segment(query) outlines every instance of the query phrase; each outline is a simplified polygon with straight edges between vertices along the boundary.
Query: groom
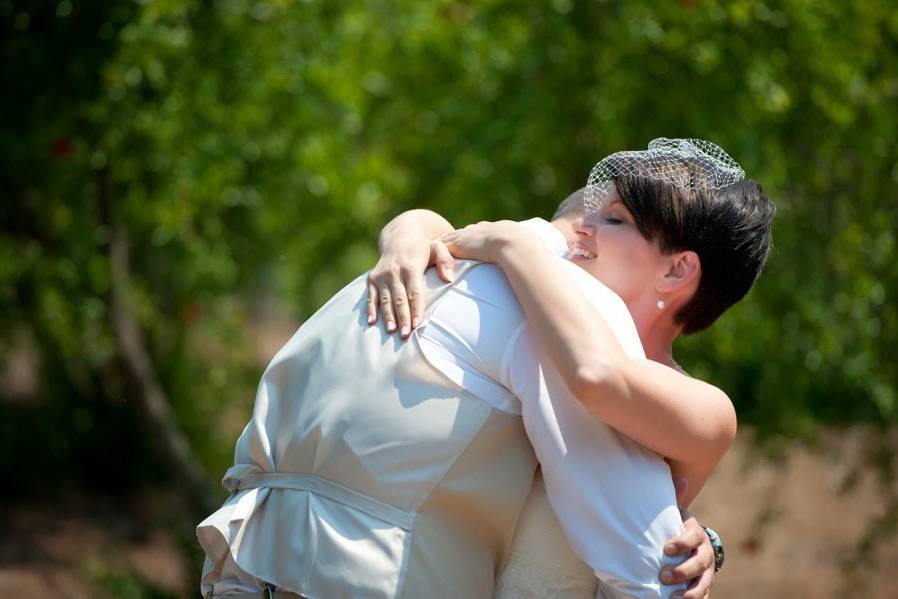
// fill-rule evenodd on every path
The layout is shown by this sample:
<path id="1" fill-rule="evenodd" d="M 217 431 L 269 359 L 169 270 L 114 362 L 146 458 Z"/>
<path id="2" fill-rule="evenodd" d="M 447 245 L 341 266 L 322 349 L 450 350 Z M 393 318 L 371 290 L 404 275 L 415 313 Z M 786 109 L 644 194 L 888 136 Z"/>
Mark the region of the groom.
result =
<path id="1" fill-rule="evenodd" d="M 431 271 L 423 294 L 429 308 L 411 343 L 401 343 L 382 328 L 366 327 L 365 276 L 343 289 L 302 326 L 267 368 L 259 388 L 253 416 L 237 443 L 235 463 L 222 482 L 233 493 L 223 507 L 198 526 L 198 537 L 207 555 L 202 584 L 204 596 L 253 597 L 266 590 L 314 598 L 351 597 L 491 597 L 496 573 L 504 561 L 519 512 L 526 499 L 536 463 L 529 443 L 545 443 L 545 435 L 528 438 L 519 415 L 522 402 L 538 403 L 550 389 L 556 402 L 573 401 L 550 367 L 541 364 L 529 336 L 518 334 L 524 317 L 503 275 L 494 266 L 460 262 L 453 284 L 444 287 Z M 607 580 L 632 596 L 661 597 L 680 587 L 659 587 L 658 573 L 662 566 L 676 563 L 662 552 L 663 542 L 683 531 L 667 467 L 660 458 L 622 437 L 609 435 L 609 454 L 597 467 L 609 469 L 615 480 L 590 499 L 611 516 L 624 510 L 648 516 L 617 523 L 624 545 L 596 537 L 595 544 L 603 554 L 620 554 L 606 566 Z M 627 353 L 638 358 L 643 353 L 625 306 L 590 288 L 599 283 L 574 266 L 570 276 L 599 306 Z M 529 380 L 512 382 L 507 360 L 512 354 L 527 362 L 510 369 Z M 470 341 L 462 352 L 446 335 L 450 328 Z M 527 427 L 546 430 L 554 424 L 550 419 L 531 421 Z M 549 244 L 558 234 L 543 228 L 541 233 Z M 476 323 L 489 328 L 489 334 L 476 335 Z M 508 388 L 523 389 L 516 398 Z"/>

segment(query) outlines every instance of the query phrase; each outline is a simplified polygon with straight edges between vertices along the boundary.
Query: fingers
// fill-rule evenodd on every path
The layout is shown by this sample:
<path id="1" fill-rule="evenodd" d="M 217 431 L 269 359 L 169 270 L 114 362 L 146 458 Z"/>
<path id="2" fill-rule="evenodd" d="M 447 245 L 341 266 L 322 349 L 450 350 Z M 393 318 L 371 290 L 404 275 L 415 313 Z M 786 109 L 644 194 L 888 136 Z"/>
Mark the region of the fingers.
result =
<path id="1" fill-rule="evenodd" d="M 378 301 L 386 331 L 390 333 L 394 332 L 396 327 L 396 320 L 393 308 L 393 300 L 390 287 L 382 284 L 378 287 Z"/>
<path id="2" fill-rule="evenodd" d="M 704 556 L 697 552 L 696 554 L 675 567 L 666 567 L 662 569 L 660 578 L 663 583 L 668 584 L 676 584 L 689 581 L 699 577 L 709 570 L 713 573 L 713 567 L 704 561 Z"/>
<path id="3" fill-rule="evenodd" d="M 410 334 L 411 326 L 411 317 L 406 287 L 402 280 L 394 279 L 391 283 L 391 291 L 393 311 L 398 322 L 401 337 L 406 338 Z M 388 328 L 389 333 L 395 331 L 395 324 L 392 329 Z"/>
<path id="4" fill-rule="evenodd" d="M 706 571 L 711 571 L 712 575 L 714 573 L 715 559 L 714 551 L 709 540 L 709 542 L 702 545 L 696 550 L 696 555 L 691 559 L 695 559 Z"/>
<path id="5" fill-rule="evenodd" d="M 369 275 L 368 286 L 368 296 L 366 305 L 368 325 L 376 324 L 378 310 L 380 310 L 386 332 L 393 333 L 398 329 L 402 338 L 407 338 L 413 329 L 422 322 L 426 304 L 423 292 L 423 275 L 413 273 L 410 269 L 400 268 L 394 268 Z"/>
<path id="6" fill-rule="evenodd" d="M 369 325 L 373 325 L 377 319 L 377 307 L 378 293 L 376 285 L 369 279 L 367 287 L 368 288 L 367 307 L 367 321 Z"/>
<path id="7" fill-rule="evenodd" d="M 708 569 L 703 572 L 702 575 L 695 579 L 690 585 L 682 596 L 685 599 L 705 599 L 710 597 L 710 588 L 713 583 L 714 575 L 713 569 Z"/>
<path id="8" fill-rule="evenodd" d="M 710 543 L 705 532 L 698 524 L 694 518 L 688 518 L 684 523 L 684 532 L 670 540 L 665 544 L 664 551 L 666 555 L 672 556 L 690 553 L 699 548 L 708 541 L 708 548 L 710 548 Z"/>
<path id="9" fill-rule="evenodd" d="M 425 301 L 422 289 L 422 277 L 418 275 L 412 275 L 406 282 L 406 287 L 408 294 L 408 302 L 411 315 L 411 329 L 417 328 L 423 320 L 425 307 Z"/>
<path id="10" fill-rule="evenodd" d="M 459 235 L 458 230 L 455 230 L 444 235 L 439 239 L 435 241 L 437 241 L 445 246 L 450 246 L 456 242 Z"/>
<path id="11" fill-rule="evenodd" d="M 714 566 L 714 552 L 706 537 L 700 541 L 691 556 L 675 567 L 666 567 L 662 570 L 660 578 L 666 584 L 675 584 L 695 579 L 702 588 L 698 591 L 685 596 L 701 598 L 713 582 Z M 687 539 L 684 545 L 694 545 L 695 539 Z M 673 543 L 669 542 L 665 548 L 665 553 L 672 555 L 677 554 L 668 551 L 667 547 Z M 691 536 L 691 530 L 683 533 Z M 703 535 L 705 532 L 699 528 Z M 694 589 L 691 585 L 690 591 Z"/>
<path id="12" fill-rule="evenodd" d="M 453 281 L 454 260 L 446 244 L 441 240 L 435 240 L 431 242 L 431 250 L 430 263 L 436 265 L 440 277 L 444 282 L 449 283 Z"/>

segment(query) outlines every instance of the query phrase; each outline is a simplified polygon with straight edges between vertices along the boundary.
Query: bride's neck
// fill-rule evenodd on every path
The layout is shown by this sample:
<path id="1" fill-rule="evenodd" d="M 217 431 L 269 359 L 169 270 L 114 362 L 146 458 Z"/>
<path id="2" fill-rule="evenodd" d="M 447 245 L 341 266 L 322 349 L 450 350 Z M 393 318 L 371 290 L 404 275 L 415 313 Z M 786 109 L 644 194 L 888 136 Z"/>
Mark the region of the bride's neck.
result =
<path id="1" fill-rule="evenodd" d="M 658 310 L 656 306 L 634 308 L 631 312 L 647 358 L 674 368 L 680 369 L 672 357 L 672 342 L 682 330 L 682 326 L 675 324 L 670 316 Z"/>

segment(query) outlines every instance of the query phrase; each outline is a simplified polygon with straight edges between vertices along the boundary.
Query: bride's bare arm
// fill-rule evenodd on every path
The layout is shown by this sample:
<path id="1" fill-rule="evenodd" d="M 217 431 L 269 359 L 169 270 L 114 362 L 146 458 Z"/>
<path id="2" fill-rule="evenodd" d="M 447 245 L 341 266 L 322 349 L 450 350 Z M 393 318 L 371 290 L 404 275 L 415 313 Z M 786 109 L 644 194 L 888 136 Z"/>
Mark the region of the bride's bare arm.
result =
<path id="1" fill-rule="evenodd" d="M 492 262 L 502 267 L 517 296 L 538 339 L 572 393 L 598 418 L 644 446 L 666 457 L 677 475 L 687 478 L 689 487 L 684 498 L 686 506 L 694 498 L 717 463 L 732 443 L 736 429 L 735 411 L 727 396 L 715 387 L 654 361 L 627 357 L 600 313 L 571 284 L 543 243 L 518 223 L 505 221 L 498 223 L 482 223 L 448 234 L 444 239 L 454 256 Z"/>

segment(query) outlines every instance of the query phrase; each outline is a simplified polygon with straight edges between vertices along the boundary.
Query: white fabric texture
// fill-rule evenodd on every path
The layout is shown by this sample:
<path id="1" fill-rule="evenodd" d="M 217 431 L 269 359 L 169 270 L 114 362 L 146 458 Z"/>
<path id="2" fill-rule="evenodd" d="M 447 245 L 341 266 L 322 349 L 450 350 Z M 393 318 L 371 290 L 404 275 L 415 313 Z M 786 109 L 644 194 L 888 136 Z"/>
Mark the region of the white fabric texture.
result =
<path id="1" fill-rule="evenodd" d="M 668 465 L 662 458 L 598 421 L 572 396 L 533 337 L 507 281 L 498 268 L 485 265 L 470 272 L 463 283 L 450 290 L 418 333 L 423 344 L 441 348 L 438 361 L 425 351 L 434 366 L 463 387 L 477 395 L 485 373 L 496 380 L 518 400 L 496 401 L 499 392 L 482 397 L 499 409 L 522 412 L 527 432 L 542 466 L 548 496 L 573 551 L 594 570 L 608 596 L 665 597 L 684 586 L 662 586 L 657 578 L 662 565 L 678 563 L 662 553 L 663 543 L 683 530 Z M 641 343 L 627 307 L 616 294 L 576 265 L 559 257 L 559 267 L 570 277 L 572 284 L 598 308 L 629 357 L 645 358 Z M 565 254 L 567 247 L 564 238 L 554 226 L 538 218 L 525 223 L 541 237 L 556 257 Z M 553 576 L 551 567 L 540 574 L 546 577 Z M 545 530 L 545 538 L 551 540 L 553 531 Z"/>
<path id="2" fill-rule="evenodd" d="M 237 442 L 234 463 L 222 483 L 231 494 L 222 507 L 199 524 L 196 535 L 207 556 L 200 588 L 205 597 L 229 577 L 228 553 L 239 570 L 268 584 L 315 599 L 414 599 L 418 597 L 487 597 L 493 594 L 496 572 L 506 560 L 517 518 L 530 490 L 536 460 L 519 417 L 500 411 L 453 384 L 425 360 L 414 339 L 407 343 L 364 321 L 366 279 L 364 274 L 345 287 L 310 318 L 272 360 L 261 379 L 251 418 Z M 431 270 L 426 277 L 427 301 L 437 307 L 446 287 Z M 460 271 L 479 268 L 467 263 Z"/>
<path id="3" fill-rule="evenodd" d="M 551 597 L 555 599 L 593 599 L 597 589 L 597 581 L 591 569 L 580 560 L 570 549 L 559 524 L 557 518 L 548 501 L 542 476 L 538 470 L 531 491 L 520 517 L 508 559 L 497 582 L 494 599 L 534 599 Z"/>
<path id="4" fill-rule="evenodd" d="M 431 402 L 403 407 L 397 398 L 364 396 L 372 381 L 359 379 L 357 397 L 331 397 L 324 377 L 310 393 L 306 381 L 316 380 L 303 356 L 338 359 L 337 340 L 318 331 L 314 316 L 302 326 L 322 340 L 297 353 L 293 347 L 305 338 L 296 335 L 272 362 L 261 385 L 253 419 L 238 444 L 238 457 L 225 482 L 233 483 L 231 499 L 198 527 L 198 537 L 214 563 L 224 563 L 222 553 L 231 551 L 238 567 L 259 578 L 311 596 L 341 597 L 335 586 L 342 580 L 359 589 L 377 580 L 378 596 L 389 597 L 405 545 L 407 523 L 379 503 L 413 512 L 421 481 L 440 481 L 440 466 L 447 461 L 445 448 L 415 444 L 421 428 L 447 430 L 429 437 L 451 440 L 479 422 L 482 403 L 438 406 Z M 473 268 L 434 305 L 424 325 L 412 333 L 423 356 L 439 372 L 492 407 L 514 414 L 521 413 L 533 448 L 542 463 L 548 497 L 573 552 L 619 597 L 666 598 L 678 588 L 658 585 L 660 566 L 671 562 L 662 553 L 663 542 L 682 531 L 669 470 L 662 459 L 591 417 L 569 392 L 536 345 L 508 282 L 498 267 L 483 265 Z M 631 357 L 643 356 L 639 340 L 625 305 L 617 296 L 575 265 L 559 258 L 559 266 L 600 310 Z M 343 556 L 338 564 L 328 557 L 303 566 L 291 560 L 303 552 L 290 545 L 305 538 L 303 527 L 334 527 L 342 527 L 322 539 L 341 539 L 344 547 L 318 547 L 319 556 Z M 254 475 L 239 469 L 256 468 L 260 476 L 281 472 L 312 472 L 321 477 L 314 480 L 293 476 L 289 488 L 279 488 L 275 481 L 243 487 Z M 360 312 L 364 285 L 360 283 L 340 293 L 328 303 L 338 314 Z M 561 533 L 551 518 L 542 517 L 536 526 L 548 552 L 564 555 Z M 538 219 L 528 222 L 559 256 L 567 250 L 564 238 L 552 225 Z M 387 337 L 373 327 L 362 332 L 368 360 L 385 360 L 394 354 L 375 351 Z M 341 488 L 307 489 L 328 480 L 347 483 L 377 502 L 339 497 Z M 529 569 L 542 582 L 534 582 L 531 598 L 546 596 L 540 589 L 553 586 L 552 569 Z M 309 396 L 302 403 L 278 400 L 266 393 L 292 394 L 300 389 Z M 287 584 L 302 571 L 321 579 Z M 327 421 L 300 416 L 304 413 L 329 414 Z M 334 592 L 320 593 L 305 590 L 326 584 Z M 347 329 L 344 343 L 353 344 L 358 333 Z M 407 481 L 412 467 L 422 469 L 422 476 Z M 352 422 L 343 422 L 342 410 L 354 410 Z M 297 430 L 295 422 L 307 422 L 311 430 Z M 413 344 L 401 345 L 396 339 L 395 347 L 412 352 Z M 502 472 L 486 469 L 491 478 L 501 477 Z M 336 451 L 345 445 L 365 451 Z M 358 465 L 345 459 L 353 456 L 364 461 Z M 389 371 L 371 367 L 368 375 Z M 353 372 L 351 364 L 334 372 Z M 533 509 L 546 511 L 545 500 Z M 583 565 L 564 560 L 582 572 Z M 381 563 L 372 563 L 372 556 L 381 556 Z M 523 449 L 508 447 L 516 456 Z M 462 418 L 459 408 L 472 412 Z M 389 380 L 377 384 L 392 388 Z"/>
<path id="5" fill-rule="evenodd" d="M 455 285 L 449 289 L 441 302 L 414 333 L 427 360 L 451 380 L 496 408 L 514 414 L 521 414 L 520 402 L 509 389 L 504 371 L 512 343 L 522 332 L 525 325 L 523 312 L 501 269 L 493 265 L 483 265 L 471 271 Z M 560 257 L 567 253 L 567 244 L 562 234 L 552 225 L 543 219 L 535 218 L 523 223 L 538 235 L 553 254 Z"/>

